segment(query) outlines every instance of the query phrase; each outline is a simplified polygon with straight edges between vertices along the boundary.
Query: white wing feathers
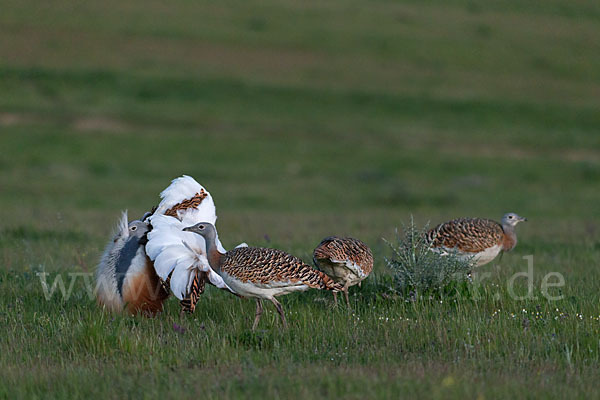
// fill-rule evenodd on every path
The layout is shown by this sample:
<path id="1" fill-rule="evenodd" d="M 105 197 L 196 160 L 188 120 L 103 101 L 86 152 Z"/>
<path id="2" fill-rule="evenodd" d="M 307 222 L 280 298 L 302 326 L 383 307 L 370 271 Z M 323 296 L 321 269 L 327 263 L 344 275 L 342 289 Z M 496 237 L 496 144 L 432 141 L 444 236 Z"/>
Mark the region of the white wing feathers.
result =
<path id="1" fill-rule="evenodd" d="M 146 252 L 153 262 L 157 273 L 164 281 L 171 274 L 170 284 L 172 292 L 181 300 L 188 295 L 195 271 L 200 271 L 208 273 L 209 281 L 217 287 L 231 290 L 225 283 L 221 277 L 211 269 L 206 256 L 206 246 L 203 237 L 194 233 L 183 231 L 183 228 L 202 222 L 208 222 L 215 225 L 217 220 L 216 209 L 213 199 L 209 192 L 192 177 L 185 175 L 176 179 L 159 195 L 162 199 L 150 221 L 152 225 L 152 230 L 148 235 L 148 242 L 146 246 Z M 177 218 L 163 215 L 172 208 L 199 195 L 206 195 L 199 204 L 177 211 Z M 216 242 L 219 252 L 226 253 L 217 235 Z"/>
<path id="2" fill-rule="evenodd" d="M 193 272 L 198 271 L 207 272 L 210 282 L 220 288 L 231 290 L 224 282 L 221 277 L 210 268 L 206 255 L 206 248 L 204 239 L 199 235 L 181 230 L 189 224 L 172 217 L 161 215 L 154 215 L 151 219 L 153 229 L 148 235 L 148 242 L 145 247 L 148 255 L 154 262 L 154 267 L 158 275 L 165 281 L 171 273 L 170 284 L 172 292 L 180 299 L 186 298 L 194 276 Z"/>
<path id="3" fill-rule="evenodd" d="M 193 225 L 200 222 L 208 222 L 216 226 L 216 208 L 211 194 L 193 178 L 184 174 L 183 176 L 172 180 L 172 183 L 160 194 L 161 200 L 154 214 L 155 215 L 164 214 L 170 209 L 176 205 L 195 196 L 204 192 L 206 196 L 197 207 L 178 210 L 177 215 L 180 220 L 189 226 Z M 226 252 L 217 235 L 216 241 L 219 251 Z"/>
<path id="4" fill-rule="evenodd" d="M 205 218 L 197 222 L 209 222 L 213 224 L 216 222 L 216 209 L 211 195 L 206 189 L 190 176 L 184 175 L 184 176 L 174 179 L 170 185 L 160 194 L 161 200 L 154 214 L 163 214 L 172 207 L 203 192 L 207 195 L 198 206 L 192 209 L 180 210 L 177 215 L 181 218 L 181 214 L 196 214 L 197 218 Z"/>

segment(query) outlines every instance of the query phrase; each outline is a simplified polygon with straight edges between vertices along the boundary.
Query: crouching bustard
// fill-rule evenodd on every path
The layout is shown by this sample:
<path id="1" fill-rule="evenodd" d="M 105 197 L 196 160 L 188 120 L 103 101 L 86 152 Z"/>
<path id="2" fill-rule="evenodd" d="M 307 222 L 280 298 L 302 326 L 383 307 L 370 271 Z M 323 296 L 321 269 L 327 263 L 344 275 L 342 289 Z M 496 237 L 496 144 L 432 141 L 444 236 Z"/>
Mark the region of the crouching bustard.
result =
<path id="1" fill-rule="evenodd" d="M 360 240 L 352 238 L 343 238 L 332 236 L 323 239 L 313 252 L 313 261 L 316 267 L 329 276 L 336 282 L 342 284 L 347 305 L 349 306 L 348 287 L 359 284 L 369 275 L 373 268 L 373 256 L 369 247 Z M 334 291 L 334 300 L 337 305 L 337 293 Z"/>
<path id="2" fill-rule="evenodd" d="M 313 288 L 340 291 L 344 289 L 325 274 L 310 267 L 297 258 L 282 251 L 276 249 L 249 247 L 238 247 L 224 253 L 220 251 L 215 242 L 216 232 L 213 224 L 202 222 L 192 226 L 186 227 L 184 231 L 194 232 L 202 236 L 206 242 L 207 258 L 212 269 L 221 276 L 228 287 L 237 294 L 243 297 L 251 297 L 256 299 L 256 313 L 252 329 L 255 330 L 258 325 L 263 310 L 262 299 L 270 300 L 275 306 L 285 329 L 287 324 L 282 306 L 275 297 L 297 291 L 303 291 Z"/>

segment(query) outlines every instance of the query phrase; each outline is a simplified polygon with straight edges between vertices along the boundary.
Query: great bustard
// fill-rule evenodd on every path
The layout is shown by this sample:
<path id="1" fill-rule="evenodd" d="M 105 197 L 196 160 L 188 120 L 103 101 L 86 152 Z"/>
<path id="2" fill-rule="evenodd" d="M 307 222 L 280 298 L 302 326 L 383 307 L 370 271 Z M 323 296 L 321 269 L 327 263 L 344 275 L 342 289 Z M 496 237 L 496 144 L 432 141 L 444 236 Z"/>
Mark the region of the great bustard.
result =
<path id="1" fill-rule="evenodd" d="M 224 253 L 220 251 L 216 243 L 216 231 L 213 225 L 207 222 L 202 222 L 186 228 L 184 230 L 196 233 L 206 240 L 208 259 L 213 270 L 217 272 L 234 292 L 240 296 L 256 298 L 256 313 L 252 329 L 255 330 L 262 314 L 262 299 L 268 299 L 274 304 L 280 316 L 284 329 L 287 324 L 282 306 L 275 297 L 297 291 L 304 291 L 310 288 L 314 288 L 338 291 L 343 290 L 342 286 L 336 283 L 325 274 L 312 268 L 297 258 L 280 250 L 266 248 L 244 247 L 239 247 Z"/>
<path id="2" fill-rule="evenodd" d="M 348 237 L 344 238 L 333 236 L 323 239 L 313 252 L 313 260 L 316 267 L 337 282 L 343 285 L 343 290 L 347 304 L 349 307 L 348 287 L 359 284 L 369 275 L 373 268 L 373 256 L 369 247 L 360 240 Z M 337 293 L 334 291 L 334 300 L 337 305 Z"/>
<path id="3" fill-rule="evenodd" d="M 456 251 L 458 255 L 466 259 L 471 259 L 475 267 L 481 266 L 490 262 L 502 251 L 510 251 L 516 246 L 517 242 L 515 227 L 518 223 L 528 220 L 514 213 L 508 213 L 503 216 L 501 223 L 489 219 L 475 218 L 459 218 L 439 225 L 427 232 L 427 239 L 433 249 L 441 253 L 446 253 L 450 251 Z"/>
<path id="4" fill-rule="evenodd" d="M 100 303 L 114 310 L 122 309 L 126 302 L 129 309 L 135 309 L 137 302 L 146 301 L 144 291 L 133 300 L 128 298 L 125 292 L 121 293 L 123 287 L 127 288 L 132 275 L 143 269 L 148 276 L 148 288 L 157 295 L 149 298 L 156 303 L 149 303 L 145 308 L 152 308 L 152 313 L 162 310 L 162 303 L 171 290 L 180 300 L 183 312 L 194 312 L 199 295 L 203 292 L 206 281 L 225 290 L 230 290 L 219 275 L 212 271 L 206 257 L 206 246 L 203 238 L 195 234 L 183 231 L 184 227 L 203 221 L 216 222 L 216 209 L 210 193 L 201 185 L 192 178 L 185 175 L 174 180 L 160 195 L 162 202 L 151 212 L 146 213 L 142 219 L 134 222 L 128 227 L 126 214 L 121 221 L 119 231 L 107 247 L 98 268 L 98 299 Z M 220 251 L 225 251 L 217 237 L 216 244 Z"/>
<path id="5" fill-rule="evenodd" d="M 206 256 L 206 245 L 204 239 L 200 236 L 184 231 L 184 227 L 203 221 L 208 221 L 214 225 L 217 219 L 215 205 L 211 195 L 206 189 L 191 177 L 185 175 L 173 180 L 170 186 L 161 193 L 161 202 L 149 218 L 152 228 L 148 235 L 148 242 L 146 246 L 146 251 L 150 259 L 154 261 L 154 267 L 158 275 L 181 302 L 183 311 L 190 312 L 194 311 L 199 295 L 203 292 L 206 281 L 220 288 L 231 291 L 220 276 L 211 269 Z M 216 246 L 219 251 L 226 252 L 217 236 L 215 240 Z"/>
<path id="6" fill-rule="evenodd" d="M 113 238 L 106 247 L 97 269 L 97 289 L 96 294 L 99 304 L 112 311 L 121 311 L 125 309 L 133 314 L 138 313 L 153 315 L 162 311 L 164 300 L 170 295 L 163 287 L 154 269 L 153 263 L 146 255 L 144 246 L 147 241 L 148 224 L 141 220 L 135 220 L 128 223 L 127 213 L 124 212 L 119 222 L 117 231 Z"/>

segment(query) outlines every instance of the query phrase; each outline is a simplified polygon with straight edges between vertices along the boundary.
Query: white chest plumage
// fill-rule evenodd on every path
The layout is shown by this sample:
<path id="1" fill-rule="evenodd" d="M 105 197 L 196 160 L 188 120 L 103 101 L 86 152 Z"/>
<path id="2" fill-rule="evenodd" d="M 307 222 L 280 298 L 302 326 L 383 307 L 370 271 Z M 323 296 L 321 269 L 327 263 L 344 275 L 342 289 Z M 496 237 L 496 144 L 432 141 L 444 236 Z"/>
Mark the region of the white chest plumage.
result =
<path id="1" fill-rule="evenodd" d="M 335 280 L 344 284 L 348 283 L 348 286 L 352 286 L 364 280 L 367 276 L 359 265 L 351 261 L 344 260 L 344 261 L 333 260 L 330 262 L 322 262 L 319 266 L 320 269 Z"/>
<path id="2" fill-rule="evenodd" d="M 490 262 L 497 257 L 502 250 L 503 249 L 502 245 L 496 245 L 479 252 L 471 252 L 461 251 L 457 249 L 451 249 L 444 247 L 432 248 L 431 251 L 438 253 L 443 256 L 456 252 L 456 255 L 461 259 L 466 260 L 464 261 L 470 260 L 473 264 L 473 266 L 478 267 L 486 264 Z"/>
<path id="3" fill-rule="evenodd" d="M 474 254 L 473 261 L 475 264 L 475 266 L 480 266 L 488 263 L 495 259 L 502 250 L 502 245 L 496 245 L 485 250 L 481 252 Z"/>
<path id="4" fill-rule="evenodd" d="M 299 282 L 283 281 L 276 281 L 265 284 L 245 282 L 223 271 L 219 271 L 220 276 L 221 276 L 226 284 L 236 293 L 243 297 L 266 298 L 271 298 L 293 292 L 298 291 L 304 291 L 308 289 L 308 286 Z"/>

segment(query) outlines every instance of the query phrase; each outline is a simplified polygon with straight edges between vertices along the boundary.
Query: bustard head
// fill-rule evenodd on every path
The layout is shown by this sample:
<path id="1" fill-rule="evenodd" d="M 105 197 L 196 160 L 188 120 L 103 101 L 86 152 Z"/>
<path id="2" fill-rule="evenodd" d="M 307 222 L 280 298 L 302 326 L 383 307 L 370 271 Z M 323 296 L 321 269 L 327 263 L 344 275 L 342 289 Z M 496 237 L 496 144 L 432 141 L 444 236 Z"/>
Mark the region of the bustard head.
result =
<path id="1" fill-rule="evenodd" d="M 183 231 L 187 231 L 196 233 L 202 236 L 206 239 L 210 240 L 215 238 L 216 234 L 215 227 L 211 223 L 205 222 L 201 222 L 191 226 L 183 228 Z"/>
<path id="2" fill-rule="evenodd" d="M 522 217 L 518 215 L 515 213 L 508 213 L 503 216 L 502 221 L 502 225 L 504 226 L 508 226 L 512 227 L 516 226 L 519 222 L 522 222 L 527 221 L 527 218 Z"/>
<path id="3" fill-rule="evenodd" d="M 147 223 L 139 220 L 133 220 L 135 221 L 131 221 L 128 225 L 129 237 L 135 237 L 139 239 L 143 238 L 147 233 L 149 231 L 149 227 Z"/>

